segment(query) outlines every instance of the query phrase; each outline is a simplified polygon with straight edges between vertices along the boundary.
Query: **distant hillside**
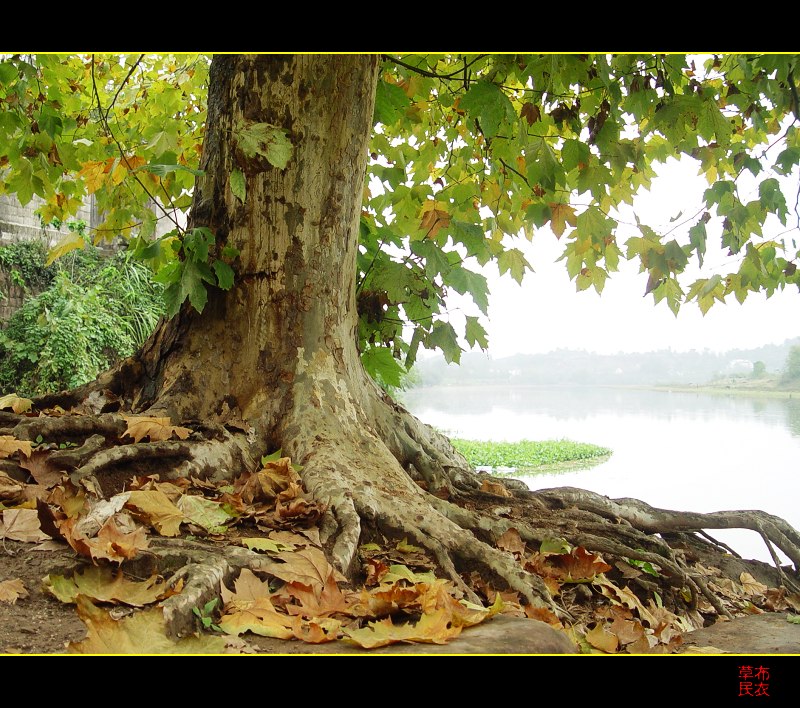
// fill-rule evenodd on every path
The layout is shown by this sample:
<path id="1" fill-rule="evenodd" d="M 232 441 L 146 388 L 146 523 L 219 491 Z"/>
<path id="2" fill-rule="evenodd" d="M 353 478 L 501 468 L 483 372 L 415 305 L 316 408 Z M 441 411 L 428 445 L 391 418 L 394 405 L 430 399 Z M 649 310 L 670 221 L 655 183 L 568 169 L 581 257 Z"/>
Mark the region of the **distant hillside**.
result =
<path id="1" fill-rule="evenodd" d="M 514 383 L 532 385 L 679 385 L 706 384 L 716 379 L 737 375 L 748 375 L 756 362 L 763 362 L 767 374 L 778 374 L 783 370 L 790 347 L 800 344 L 800 336 L 778 345 L 768 345 L 752 349 L 738 349 L 723 353 L 707 351 L 676 352 L 670 350 L 642 353 L 622 353 L 610 355 L 563 349 L 543 354 L 521 354 L 495 360 L 480 352 L 467 352 L 462 357 L 460 365 L 448 365 L 442 356 L 417 361 L 414 369 L 422 385 L 465 385 Z"/>

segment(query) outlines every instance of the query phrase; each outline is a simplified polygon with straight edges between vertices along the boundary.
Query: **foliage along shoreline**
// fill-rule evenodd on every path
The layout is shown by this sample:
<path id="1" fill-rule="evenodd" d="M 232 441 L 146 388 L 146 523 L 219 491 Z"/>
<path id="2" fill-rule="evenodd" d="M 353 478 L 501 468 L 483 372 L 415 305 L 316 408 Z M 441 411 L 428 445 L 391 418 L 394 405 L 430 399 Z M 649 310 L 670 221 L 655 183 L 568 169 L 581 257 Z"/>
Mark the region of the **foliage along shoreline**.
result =
<path id="1" fill-rule="evenodd" d="M 582 443 L 564 439 L 539 441 L 523 440 L 516 442 L 469 440 L 454 437 L 451 442 L 455 448 L 465 456 L 469 463 L 475 467 L 492 467 L 492 474 L 498 474 L 499 468 L 513 468 L 515 475 L 531 475 L 581 467 L 593 466 L 608 459 L 612 453 L 610 449 L 587 443 Z"/>

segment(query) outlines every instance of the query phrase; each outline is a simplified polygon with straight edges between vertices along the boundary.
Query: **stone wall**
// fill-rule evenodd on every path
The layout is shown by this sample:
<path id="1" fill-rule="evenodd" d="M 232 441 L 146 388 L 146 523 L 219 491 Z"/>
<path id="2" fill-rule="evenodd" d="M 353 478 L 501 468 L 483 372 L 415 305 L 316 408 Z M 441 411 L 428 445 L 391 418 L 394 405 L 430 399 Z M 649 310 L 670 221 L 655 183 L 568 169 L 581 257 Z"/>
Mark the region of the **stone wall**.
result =
<path id="1" fill-rule="evenodd" d="M 35 195 L 27 205 L 22 206 L 14 196 L 0 195 L 0 245 L 26 240 L 47 238 L 50 244 L 57 242 L 68 231 L 65 227 L 60 230 L 50 227 L 43 229 L 40 218 L 35 212 L 44 202 Z M 85 221 L 90 227 L 94 226 L 91 203 L 80 208 L 74 219 Z"/>
<path id="2" fill-rule="evenodd" d="M 0 195 L 0 246 L 28 240 L 41 240 L 48 249 L 55 244 L 70 231 L 65 227 L 59 230 L 52 227 L 43 228 L 40 218 L 35 212 L 43 204 L 43 200 L 35 195 L 27 205 L 22 206 L 14 196 Z M 3 327 L 10 317 L 22 304 L 25 298 L 34 296 L 40 293 L 30 288 L 26 290 L 12 281 L 11 274 L 0 265 L 0 327 Z M 90 229 L 99 225 L 101 219 L 94 206 L 94 200 L 90 197 L 87 202 L 72 219 L 83 220 Z M 172 223 L 167 220 L 160 219 L 155 233 L 162 235 L 171 229 Z M 120 238 L 110 243 L 105 242 L 99 246 L 112 252 L 119 248 L 123 242 Z"/>

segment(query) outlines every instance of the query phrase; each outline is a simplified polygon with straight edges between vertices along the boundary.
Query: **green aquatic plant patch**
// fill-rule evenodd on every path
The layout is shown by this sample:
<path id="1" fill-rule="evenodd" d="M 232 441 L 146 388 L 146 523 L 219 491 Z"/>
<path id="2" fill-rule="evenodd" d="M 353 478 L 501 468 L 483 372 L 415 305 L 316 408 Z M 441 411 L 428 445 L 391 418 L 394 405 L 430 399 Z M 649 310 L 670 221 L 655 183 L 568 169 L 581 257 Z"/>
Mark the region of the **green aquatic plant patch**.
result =
<path id="1" fill-rule="evenodd" d="M 562 440 L 504 442 L 451 439 L 452 443 L 457 450 L 462 453 L 473 466 L 502 467 L 513 467 L 519 469 L 530 469 L 560 465 L 566 463 L 596 460 L 610 455 L 612 451 L 606 448 L 586 443 Z"/>

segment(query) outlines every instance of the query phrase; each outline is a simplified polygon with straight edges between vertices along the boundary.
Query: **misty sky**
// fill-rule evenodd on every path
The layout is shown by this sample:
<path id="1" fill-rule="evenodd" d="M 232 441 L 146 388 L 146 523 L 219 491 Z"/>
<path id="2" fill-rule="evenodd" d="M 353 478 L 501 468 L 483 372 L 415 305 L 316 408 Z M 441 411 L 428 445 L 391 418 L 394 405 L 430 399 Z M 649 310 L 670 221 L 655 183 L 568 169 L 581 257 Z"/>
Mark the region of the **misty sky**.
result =
<path id="1" fill-rule="evenodd" d="M 491 356 L 498 358 L 517 353 L 539 353 L 561 348 L 583 349 L 600 353 L 647 351 L 671 347 L 681 351 L 710 349 L 716 351 L 778 343 L 800 335 L 800 292 L 793 286 L 768 298 L 752 293 L 741 306 L 732 295 L 716 305 L 703 317 L 695 304 L 684 305 L 676 319 L 664 301 L 655 306 L 651 296 L 644 297 L 647 275 L 638 273 L 638 265 L 621 261 L 619 272 L 610 276 L 601 297 L 592 289 L 577 294 L 574 282 L 569 280 L 564 262 L 555 262 L 564 248 L 547 228 L 537 232 L 532 243 L 518 238 L 513 245 L 524 251 L 536 273 L 528 273 L 521 287 L 508 277 L 498 278 L 496 268 L 490 267 L 483 272 L 490 278 L 491 290 L 488 330 Z M 689 160 L 680 164 L 673 160 L 663 168 L 653 191 L 637 199 L 636 210 L 642 222 L 654 228 L 669 228 L 671 219 L 682 211 L 685 218 L 700 209 L 702 193 L 708 185 L 704 177 L 696 175 L 696 162 Z M 709 228 L 708 253 L 703 270 L 695 269 L 690 277 L 682 281 L 686 287 L 698 276 L 708 277 L 722 264 L 733 270 L 738 268 L 733 259 L 714 249 L 720 240 Z M 783 227 L 777 220 L 764 231 L 766 235 L 799 240 L 797 230 L 788 231 L 793 224 L 793 200 L 789 200 L 790 215 L 788 225 Z M 462 300 L 451 300 L 454 310 L 461 308 L 470 315 L 478 313 Z M 693 221 L 673 234 L 682 243 Z M 744 185 L 743 201 L 755 198 Z M 791 189 L 797 192 L 797 177 Z M 631 230 L 619 243 L 635 233 Z M 458 322 L 458 313 L 454 312 L 453 322 Z"/>

